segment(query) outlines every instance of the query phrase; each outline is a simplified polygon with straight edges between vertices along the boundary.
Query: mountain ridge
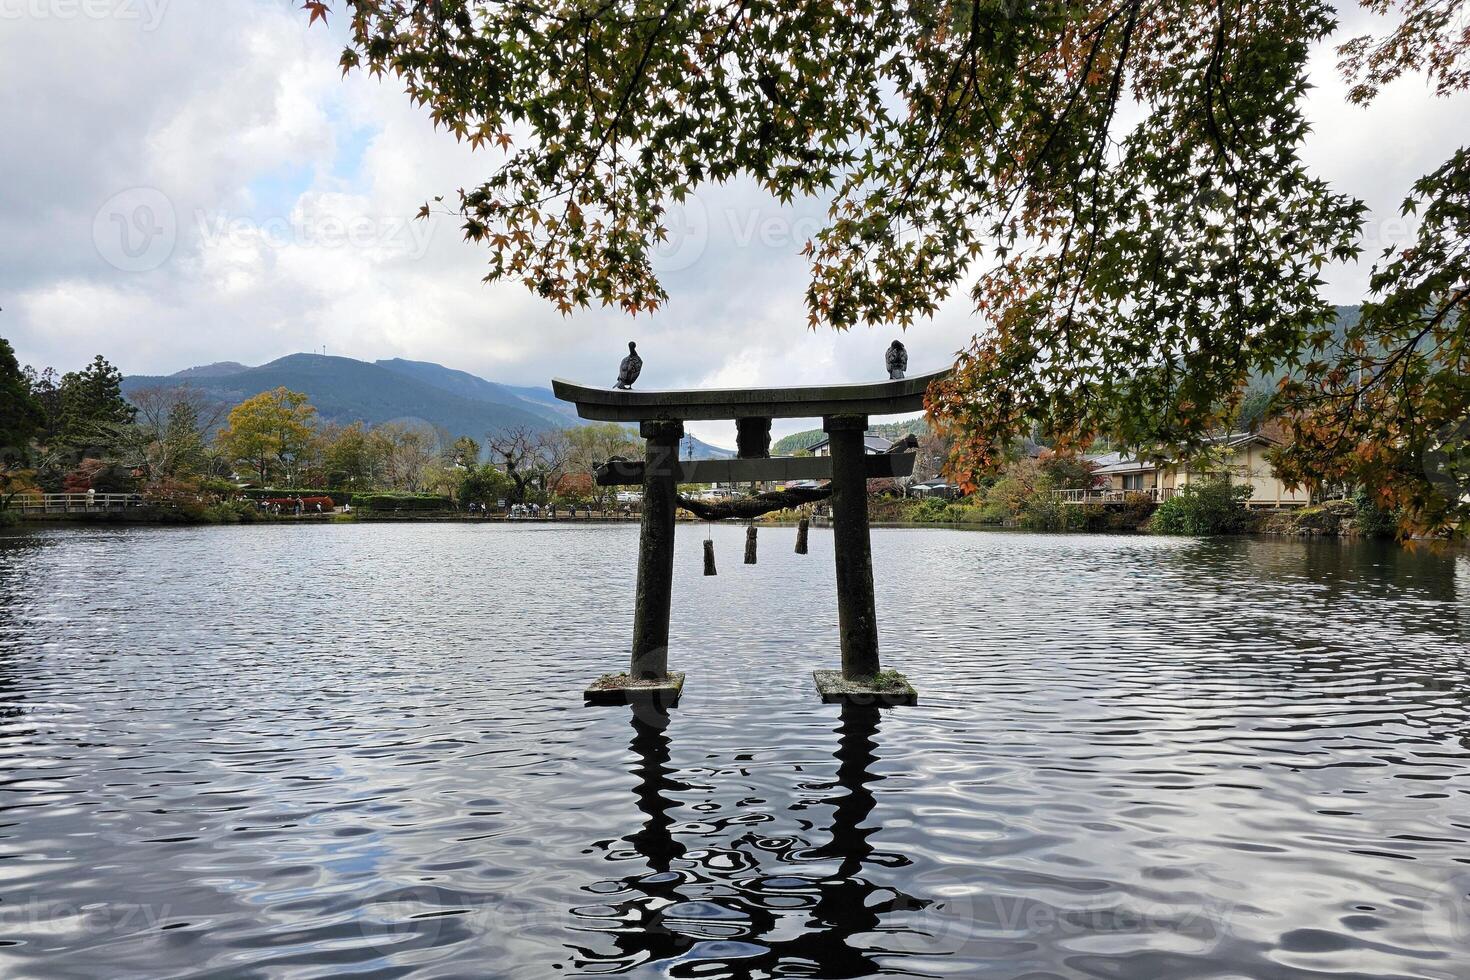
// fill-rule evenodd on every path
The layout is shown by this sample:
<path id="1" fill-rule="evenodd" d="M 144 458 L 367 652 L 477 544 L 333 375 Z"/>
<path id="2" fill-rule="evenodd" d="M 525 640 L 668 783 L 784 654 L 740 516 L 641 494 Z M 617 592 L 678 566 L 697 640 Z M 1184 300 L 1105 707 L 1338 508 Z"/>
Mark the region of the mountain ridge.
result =
<path id="1" fill-rule="evenodd" d="M 125 397 L 145 388 L 187 385 L 216 401 L 231 405 L 280 386 L 305 393 L 322 420 L 347 424 L 358 421 L 371 425 L 393 422 L 423 422 L 452 439 L 465 434 L 483 442 L 486 435 L 521 428 L 543 431 L 583 424 L 571 405 L 557 400 L 549 388 L 506 385 L 436 363 L 396 358 L 370 362 L 334 355 L 294 353 L 254 367 L 227 361 L 187 368 L 169 375 L 133 375 L 124 378 L 122 387 Z M 692 439 L 694 458 L 728 458 L 733 452 Z"/>

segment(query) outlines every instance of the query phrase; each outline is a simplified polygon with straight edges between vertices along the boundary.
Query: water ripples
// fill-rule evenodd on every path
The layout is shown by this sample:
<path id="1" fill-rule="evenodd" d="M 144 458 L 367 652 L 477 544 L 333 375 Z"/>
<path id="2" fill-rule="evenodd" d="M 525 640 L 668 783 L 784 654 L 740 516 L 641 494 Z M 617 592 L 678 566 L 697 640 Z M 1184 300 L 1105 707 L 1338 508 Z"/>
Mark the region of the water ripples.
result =
<path id="1" fill-rule="evenodd" d="M 919 686 L 921 706 L 881 713 L 816 704 L 809 671 L 837 663 L 830 538 L 814 532 L 810 557 L 790 554 L 790 529 L 762 529 L 761 564 L 700 576 L 700 529 L 680 529 L 671 664 L 690 673 L 683 704 L 668 717 L 580 707 L 585 682 L 625 662 L 636 528 L 385 525 L 65 531 L 0 536 L 0 970 L 13 977 L 395 976 L 1216 977 L 1462 977 L 1470 973 L 1470 559 L 1366 544 L 878 530 L 873 537 L 884 657 Z M 743 528 L 714 529 L 721 556 L 739 554 Z"/>

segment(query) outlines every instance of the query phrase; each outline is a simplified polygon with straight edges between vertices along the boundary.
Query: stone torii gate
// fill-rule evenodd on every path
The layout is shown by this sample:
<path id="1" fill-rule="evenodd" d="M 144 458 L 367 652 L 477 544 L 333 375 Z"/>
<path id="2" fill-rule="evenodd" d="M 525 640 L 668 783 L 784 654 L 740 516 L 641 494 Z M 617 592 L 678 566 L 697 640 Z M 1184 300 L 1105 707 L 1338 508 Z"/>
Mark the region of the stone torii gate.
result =
<path id="1" fill-rule="evenodd" d="M 917 694 L 901 675 L 883 674 L 879 656 L 866 486 L 868 479 L 911 475 L 914 453 L 867 454 L 864 438 L 869 416 L 920 411 L 928 386 L 948 375 L 948 370 L 900 380 L 816 387 L 643 391 L 587 387 L 553 378 L 552 386 L 557 398 L 575 403 L 579 416 L 592 421 L 638 422 L 647 447 L 643 462 L 612 461 L 597 477 L 602 485 L 642 485 L 643 503 L 631 661 L 627 675 L 605 677 L 586 691 L 586 700 L 593 704 L 656 703 L 673 707 L 682 689 L 684 674 L 667 671 L 677 487 L 682 483 L 830 480 L 842 671 L 817 671 L 814 676 L 824 702 L 916 704 Z M 687 420 L 733 419 L 737 425 L 738 457 L 730 460 L 680 460 L 677 454 Z M 824 457 L 770 457 L 771 419 L 822 417 L 831 455 Z"/>

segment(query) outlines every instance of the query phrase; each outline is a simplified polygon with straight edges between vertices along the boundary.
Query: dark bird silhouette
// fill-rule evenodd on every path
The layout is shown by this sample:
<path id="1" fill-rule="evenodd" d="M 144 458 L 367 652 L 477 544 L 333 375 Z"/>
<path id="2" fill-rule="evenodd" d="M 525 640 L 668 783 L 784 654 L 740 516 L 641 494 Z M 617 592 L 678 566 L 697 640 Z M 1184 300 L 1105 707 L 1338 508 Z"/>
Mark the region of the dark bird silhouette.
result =
<path id="1" fill-rule="evenodd" d="M 908 365 L 908 356 L 904 346 L 899 340 L 894 340 L 885 354 L 885 363 L 890 379 L 895 380 L 903 379 Z"/>
<path id="2" fill-rule="evenodd" d="M 630 389 L 641 373 L 643 361 L 636 351 L 636 345 L 633 341 L 628 343 L 629 353 L 621 362 L 615 387 L 619 389 Z"/>

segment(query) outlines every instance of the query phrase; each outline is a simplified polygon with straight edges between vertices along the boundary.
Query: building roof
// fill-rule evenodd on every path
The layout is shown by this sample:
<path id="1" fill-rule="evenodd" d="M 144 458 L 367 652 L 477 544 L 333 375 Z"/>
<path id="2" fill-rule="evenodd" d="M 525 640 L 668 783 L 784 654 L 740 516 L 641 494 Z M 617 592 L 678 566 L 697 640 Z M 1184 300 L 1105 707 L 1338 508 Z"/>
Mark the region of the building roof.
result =
<path id="1" fill-rule="evenodd" d="M 870 432 L 864 434 L 865 450 L 869 453 L 885 453 L 893 446 L 893 441 Z M 814 454 L 818 449 L 827 447 L 831 439 L 824 439 L 806 448 Z"/>
<path id="2" fill-rule="evenodd" d="M 1100 468 L 1114 465 L 1123 461 L 1124 457 L 1122 453 L 1117 451 L 1097 454 L 1087 454 L 1082 457 L 1083 461 L 1091 464 L 1096 468 Z"/>
<path id="3" fill-rule="evenodd" d="M 1107 465 L 1097 466 L 1093 471 L 1094 475 L 1111 475 L 1152 472 L 1156 469 L 1156 463 L 1128 458 L 1120 458 L 1115 462 Z"/>
<path id="4" fill-rule="evenodd" d="M 1109 453 L 1094 457 L 1087 457 L 1088 461 L 1094 463 L 1094 475 L 1116 475 L 1154 472 L 1157 468 L 1156 463 L 1149 461 L 1123 456 L 1119 453 Z M 1231 432 L 1208 437 L 1205 442 L 1210 445 L 1231 449 L 1255 442 L 1271 445 L 1278 445 L 1280 441 L 1260 431 L 1256 432 Z"/>

